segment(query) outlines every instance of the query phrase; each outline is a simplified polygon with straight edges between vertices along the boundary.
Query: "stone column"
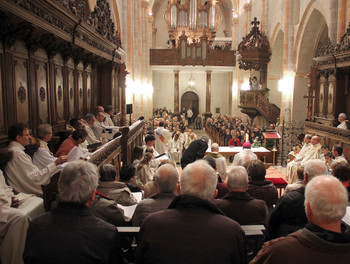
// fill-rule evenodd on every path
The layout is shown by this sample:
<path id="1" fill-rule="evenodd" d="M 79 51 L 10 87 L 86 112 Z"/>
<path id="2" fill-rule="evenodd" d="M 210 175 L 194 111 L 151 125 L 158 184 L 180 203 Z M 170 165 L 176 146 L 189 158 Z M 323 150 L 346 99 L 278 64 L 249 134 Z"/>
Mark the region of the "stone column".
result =
<path id="1" fill-rule="evenodd" d="M 179 115 L 179 72 L 181 71 L 177 70 L 174 70 L 174 115 Z"/>
<path id="2" fill-rule="evenodd" d="M 339 43 L 340 39 L 340 38 L 345 32 L 345 26 L 346 8 L 346 0 L 338 0 L 338 11 L 337 28 L 337 43 Z"/>
<path id="3" fill-rule="evenodd" d="M 211 75 L 212 71 L 206 71 L 206 106 L 205 119 L 212 116 L 211 109 Z"/>
<path id="4" fill-rule="evenodd" d="M 261 32 L 264 32 L 265 16 L 265 0 L 261 0 L 261 13 L 260 24 L 260 28 Z"/>
<path id="5" fill-rule="evenodd" d="M 229 96 L 228 97 L 228 114 L 231 115 L 232 115 L 233 102 L 232 93 L 232 82 L 233 72 L 229 72 L 228 75 L 228 84 L 229 82 L 228 88 L 228 92 Z"/>

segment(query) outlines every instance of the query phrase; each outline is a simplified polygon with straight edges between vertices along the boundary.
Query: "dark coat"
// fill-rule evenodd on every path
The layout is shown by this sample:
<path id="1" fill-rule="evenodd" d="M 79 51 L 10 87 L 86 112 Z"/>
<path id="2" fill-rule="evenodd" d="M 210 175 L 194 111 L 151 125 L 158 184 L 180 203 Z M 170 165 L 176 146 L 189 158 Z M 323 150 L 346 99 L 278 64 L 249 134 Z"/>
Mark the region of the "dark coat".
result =
<path id="1" fill-rule="evenodd" d="M 249 184 L 247 192 L 253 197 L 257 199 L 264 200 L 268 208 L 272 208 L 275 203 L 276 205 L 276 203 L 278 199 L 278 193 L 277 189 L 274 184 L 270 181 L 264 180 L 266 181 L 250 181 Z"/>
<path id="2" fill-rule="evenodd" d="M 139 242 L 137 252 L 137 263 L 189 263 L 193 264 L 198 263 L 246 263 L 245 235 L 238 223 L 223 215 L 221 211 L 211 202 L 192 196 L 183 195 L 185 196 L 178 196 L 170 205 L 168 210 L 154 213 L 147 217 L 141 226 L 139 237 Z"/>
<path id="3" fill-rule="evenodd" d="M 258 254 L 249 264 L 277 264 L 281 263 L 286 264 L 317 264 L 321 263 L 344 264 L 350 263 L 350 230 L 344 227 L 341 233 L 335 233 L 321 228 L 312 224 L 308 224 L 306 227 L 296 232 L 291 234 L 287 237 L 282 237 L 265 243 L 263 247 Z"/>
<path id="4" fill-rule="evenodd" d="M 57 207 L 50 212 L 38 217 L 31 222 L 28 229 L 25 250 L 23 256 L 25 263 L 117 263 L 121 263 L 121 248 L 117 229 L 112 225 L 92 215 L 90 211 L 85 205 L 73 203 L 64 203 L 60 202 Z"/>
<path id="5" fill-rule="evenodd" d="M 305 192 L 305 187 L 301 187 L 296 190 L 285 194 L 279 199 L 275 207 L 272 211 L 270 215 L 269 227 L 270 229 L 270 238 L 276 238 L 281 236 L 285 236 L 302 228 L 306 225 L 308 221 L 306 216 L 304 204 L 305 198 L 304 194 Z"/>
<path id="6" fill-rule="evenodd" d="M 189 146 L 184 153 L 181 159 L 181 166 L 183 170 L 188 164 L 192 163 L 198 159 L 202 159 L 204 157 L 205 153 L 208 148 L 208 145 L 204 140 L 200 139 L 199 140 L 195 140 L 192 142 L 191 142 Z"/>
<path id="7" fill-rule="evenodd" d="M 254 198 L 245 192 L 228 192 L 222 199 L 214 200 L 214 204 L 221 210 L 230 218 L 236 221 L 241 225 L 259 225 L 259 224 L 267 226 L 269 216 L 266 204 L 264 201 Z"/>

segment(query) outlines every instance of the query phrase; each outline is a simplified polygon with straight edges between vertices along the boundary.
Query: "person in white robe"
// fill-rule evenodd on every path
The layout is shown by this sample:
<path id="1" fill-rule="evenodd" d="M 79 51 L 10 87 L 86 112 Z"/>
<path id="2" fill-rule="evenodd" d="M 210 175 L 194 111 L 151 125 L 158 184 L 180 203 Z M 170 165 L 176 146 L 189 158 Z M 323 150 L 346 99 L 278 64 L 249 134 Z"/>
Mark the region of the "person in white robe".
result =
<path id="1" fill-rule="evenodd" d="M 304 158 L 300 161 L 295 162 L 293 166 L 291 168 L 289 176 L 287 175 L 289 182 L 290 183 L 294 183 L 297 178 L 297 169 L 299 165 L 303 166 L 308 160 L 319 159 L 321 158 L 321 152 L 322 154 L 321 148 L 321 144 L 319 143 L 320 139 L 318 136 L 313 136 L 311 139 L 311 143 L 312 147 L 305 153 Z"/>
<path id="2" fill-rule="evenodd" d="M 348 162 L 344 156 L 343 153 L 343 147 L 339 145 L 334 145 L 332 148 L 332 154 L 334 157 L 332 166 L 335 163 L 339 162 L 343 162 L 348 163 Z"/>
<path id="3" fill-rule="evenodd" d="M 309 152 L 310 151 L 312 147 L 311 140 L 312 136 L 308 134 L 306 134 L 304 138 L 304 143 L 301 149 L 297 155 L 294 155 L 295 158 L 287 164 L 287 179 L 289 183 L 293 183 L 291 180 L 292 170 L 297 162 L 301 162 L 305 156 L 305 154 Z"/>
<path id="4" fill-rule="evenodd" d="M 232 163 L 232 166 L 242 166 L 247 162 L 253 160 L 257 160 L 258 158 L 256 154 L 251 150 L 251 145 L 249 142 L 245 142 L 243 145 L 242 150 L 234 156 L 234 159 Z"/>
<path id="5" fill-rule="evenodd" d="M 92 128 L 94 126 L 95 120 L 94 115 L 90 113 L 89 113 L 85 115 L 85 120 L 82 120 L 83 125 L 82 126 L 86 131 L 88 135 L 87 136 L 87 140 L 89 144 L 93 144 L 101 142 L 96 136 Z"/>
<path id="6" fill-rule="evenodd" d="M 10 160 L 5 168 L 6 174 L 8 178 L 8 182 L 13 189 L 18 192 L 33 194 L 41 196 L 42 194 L 41 185 L 48 183 L 51 175 L 56 172 L 57 166 L 58 165 L 66 162 L 67 157 L 63 155 L 40 170 L 38 167 L 33 164 L 30 156 L 24 152 L 25 146 L 29 144 L 30 135 L 28 128 L 23 124 L 19 123 L 10 127 L 8 134 L 11 141 L 8 150 L 13 152 L 13 157 L 11 161 Z"/>
<path id="7" fill-rule="evenodd" d="M 151 153 L 145 153 L 137 168 L 136 167 L 135 176 L 135 183 L 143 190 L 146 183 L 147 183 L 153 180 L 154 172 L 154 168 L 153 170 L 150 166 L 150 163 L 152 159 L 153 158 Z"/>
<path id="8" fill-rule="evenodd" d="M 217 167 L 217 171 L 224 182 L 227 176 L 227 170 L 226 161 L 225 157 L 220 154 L 219 151 L 219 145 L 216 143 L 212 143 L 211 148 L 211 152 L 205 155 L 215 159 L 216 167 Z"/>
<path id="9" fill-rule="evenodd" d="M 175 163 L 179 164 L 182 156 L 183 146 L 182 142 L 180 138 L 181 133 L 179 131 L 174 134 L 174 138 L 170 141 L 170 146 L 171 158 Z"/>
<path id="10" fill-rule="evenodd" d="M 170 156 L 170 152 L 169 141 L 170 141 L 172 137 L 171 132 L 164 128 L 164 120 L 162 120 L 159 122 L 159 126 L 155 129 L 155 139 L 156 137 L 155 143 L 155 147 L 156 151 L 160 154 L 166 153 L 167 156 Z"/>
<path id="11" fill-rule="evenodd" d="M 347 129 L 346 121 L 347 115 L 344 113 L 340 113 L 338 117 L 338 121 L 341 123 L 336 127 L 342 129 Z"/>

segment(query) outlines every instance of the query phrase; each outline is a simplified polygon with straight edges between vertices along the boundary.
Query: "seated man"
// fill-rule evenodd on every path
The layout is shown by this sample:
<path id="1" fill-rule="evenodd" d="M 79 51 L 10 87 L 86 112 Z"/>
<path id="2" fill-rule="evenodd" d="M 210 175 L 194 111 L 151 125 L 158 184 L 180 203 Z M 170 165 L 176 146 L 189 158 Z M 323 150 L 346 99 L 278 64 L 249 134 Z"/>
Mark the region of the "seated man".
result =
<path id="1" fill-rule="evenodd" d="M 226 159 L 219 153 L 219 146 L 217 143 L 213 143 L 211 146 L 211 152 L 205 155 L 214 158 L 216 163 L 217 169 L 218 172 L 222 179 L 223 180 L 225 180 L 227 175 Z"/>
<path id="2" fill-rule="evenodd" d="M 87 134 L 87 140 L 89 144 L 101 143 L 99 142 L 101 142 L 99 138 L 96 137 L 93 130 L 92 129 L 94 125 L 95 121 L 94 115 L 90 113 L 87 113 L 85 117 L 85 122 L 84 120 L 82 121 L 83 125 L 82 129 L 83 128 L 86 130 Z"/>
<path id="3" fill-rule="evenodd" d="M 350 229 L 342 225 L 342 219 L 345 214 L 348 201 L 346 191 L 344 187 L 335 177 L 325 175 L 313 178 L 307 185 L 305 192 L 305 207 L 308 223 L 303 229 L 291 234 L 287 237 L 283 237 L 266 243 L 250 264 L 263 263 L 275 264 L 280 263 L 288 264 L 303 263 L 321 263 L 344 264 L 349 262 L 350 258 Z"/>
<path id="4" fill-rule="evenodd" d="M 128 188 L 129 188 L 131 192 L 142 192 L 142 191 L 135 183 L 135 167 L 127 165 L 123 165 L 120 171 L 120 181 L 126 184 Z"/>
<path id="5" fill-rule="evenodd" d="M 137 206 L 134 213 L 132 218 L 132 222 L 133 226 L 140 226 L 142 222 L 149 214 L 167 209 L 169 205 L 177 195 L 175 194 L 179 176 L 178 171 L 173 165 L 169 164 L 165 164 L 158 168 L 154 176 L 156 184 L 160 192 L 152 195 L 148 198 L 141 201 Z"/>
<path id="6" fill-rule="evenodd" d="M 256 153 L 255 155 L 251 149 L 251 145 L 249 142 L 245 142 L 241 151 L 234 156 L 234 159 L 232 163 L 232 166 L 244 166 L 242 165 L 249 161 L 256 160 L 258 159 Z"/>
<path id="7" fill-rule="evenodd" d="M 296 173 L 298 166 L 303 165 L 309 160 L 316 159 L 320 159 L 321 157 L 321 144 L 319 143 L 320 139 L 318 136 L 313 136 L 311 139 L 311 146 L 309 150 L 305 153 L 304 158 L 300 161 L 298 161 L 294 162 L 294 164 L 290 166 L 288 164 L 287 167 L 287 178 L 289 183 L 293 183 L 296 179 Z M 288 169 L 288 166 L 289 166 L 289 168 L 291 169 Z"/>
<path id="8" fill-rule="evenodd" d="M 5 183 L 5 179 L 1 170 L 0 171 L 0 259 L 2 263 L 23 263 L 22 256 L 24 248 L 27 229 L 30 220 L 38 216 L 44 212 L 43 201 L 41 198 L 21 193 L 14 195 L 12 188 Z M 12 153 L 6 152 L 7 157 L 2 157 L 6 153 L 1 153 L 1 159 L 9 157 Z"/>
<path id="9" fill-rule="evenodd" d="M 332 149 L 332 153 L 334 157 L 333 163 L 342 162 L 348 163 L 343 154 L 343 147 L 339 145 L 334 145 Z"/>
<path id="10" fill-rule="evenodd" d="M 60 202 L 52 211 L 37 218 L 31 222 L 28 229 L 25 250 L 23 256 L 25 263 L 122 263 L 120 255 L 121 250 L 118 232 L 114 226 L 92 215 L 89 208 L 94 201 L 96 189 L 98 185 L 98 175 L 97 168 L 91 163 L 80 161 L 76 161 L 66 165 L 61 174 L 58 184 Z"/>
<path id="11" fill-rule="evenodd" d="M 222 199 L 214 200 L 214 204 L 221 210 L 225 213 L 225 215 L 236 221 L 241 225 L 263 225 L 267 228 L 269 213 L 266 204 L 263 200 L 256 199 L 250 195 L 246 192 L 248 188 L 248 176 L 247 172 L 245 168 L 240 166 L 235 166 L 231 168 L 228 174 L 227 182 L 228 186 L 230 192 L 223 197 Z"/>
<path id="12" fill-rule="evenodd" d="M 29 194 L 42 195 L 41 185 L 48 183 L 51 175 L 56 171 L 58 165 L 66 162 L 67 158 L 66 156 L 62 156 L 54 161 L 50 163 L 41 170 L 32 163 L 32 158 L 24 152 L 25 146 L 29 144 L 29 140 L 30 136 L 28 128 L 21 122 L 10 127 L 8 132 L 9 138 L 11 141 L 9 145 L 8 150 L 13 152 L 13 158 L 8 163 L 5 169 L 9 185 L 17 192 L 21 192 Z"/>
<path id="13" fill-rule="evenodd" d="M 315 177 L 321 175 L 327 174 L 327 168 L 323 161 L 319 160 L 311 160 L 305 163 L 304 172 L 304 186 L 297 189 L 291 192 L 284 194 L 278 201 L 275 208 L 272 211 L 270 215 L 269 228 L 271 238 L 275 238 L 285 236 L 298 230 L 299 229 L 304 228 L 307 223 L 304 204 L 305 198 L 304 194 L 305 192 L 305 187 L 310 180 Z"/>
<path id="14" fill-rule="evenodd" d="M 346 121 L 347 115 L 344 113 L 340 113 L 338 117 L 338 120 L 340 124 L 336 127 L 342 129 L 347 129 Z"/>
<path id="15" fill-rule="evenodd" d="M 144 220 L 139 233 L 139 242 L 136 257 L 136 263 L 245 263 L 246 257 L 245 235 L 238 223 L 224 216 L 220 210 L 211 202 L 214 198 L 216 194 L 216 190 L 217 176 L 214 170 L 204 161 L 200 160 L 186 166 L 182 173 L 180 182 L 179 191 L 181 195 L 175 198 L 167 210 L 162 211 L 151 214 Z"/>
<path id="16" fill-rule="evenodd" d="M 220 175 L 218 174 L 217 170 L 217 166 L 214 158 L 207 156 L 206 156 L 202 159 L 204 160 L 214 169 L 217 174 L 218 178 L 217 187 L 216 186 L 217 192 L 217 194 L 216 199 L 220 199 L 226 195 L 229 191 L 227 183 L 222 181 L 222 179 Z"/>
<path id="17" fill-rule="evenodd" d="M 57 158 L 53 156 L 53 155 L 48 147 L 48 142 L 51 140 L 52 136 L 52 129 L 51 125 L 47 124 L 42 124 L 38 126 L 37 135 L 37 139 L 40 146 L 37 151 L 33 154 L 32 161 L 33 159 L 33 164 L 37 166 L 40 170 L 44 169 L 47 165 L 55 161 Z"/>
<path id="18" fill-rule="evenodd" d="M 119 204 L 125 206 L 130 206 L 138 203 L 125 183 L 120 182 L 116 167 L 111 164 L 106 164 L 101 166 L 99 170 L 100 177 L 99 184 L 97 191 L 111 199 L 112 199 Z"/>

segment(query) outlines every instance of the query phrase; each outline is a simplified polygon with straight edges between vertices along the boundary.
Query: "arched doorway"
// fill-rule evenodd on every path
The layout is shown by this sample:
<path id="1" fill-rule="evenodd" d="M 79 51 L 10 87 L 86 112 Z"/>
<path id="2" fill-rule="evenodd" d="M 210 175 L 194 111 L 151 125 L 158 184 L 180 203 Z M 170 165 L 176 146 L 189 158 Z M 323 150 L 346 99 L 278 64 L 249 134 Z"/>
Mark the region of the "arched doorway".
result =
<path id="1" fill-rule="evenodd" d="M 198 95 L 194 92 L 188 91 L 183 94 L 181 98 L 181 111 L 183 107 L 185 107 L 187 111 L 188 107 L 191 107 L 193 112 L 193 117 L 197 117 L 197 116 L 199 113 L 199 99 Z"/>

